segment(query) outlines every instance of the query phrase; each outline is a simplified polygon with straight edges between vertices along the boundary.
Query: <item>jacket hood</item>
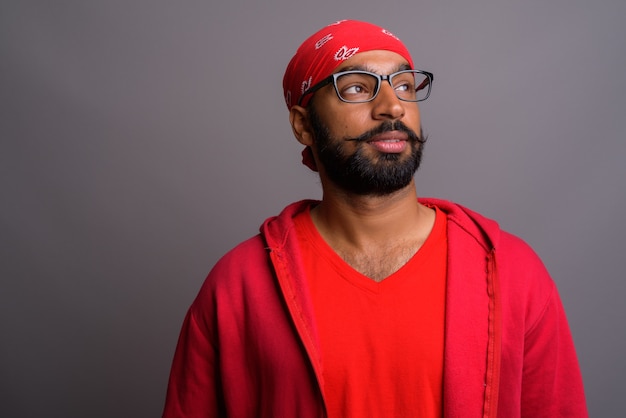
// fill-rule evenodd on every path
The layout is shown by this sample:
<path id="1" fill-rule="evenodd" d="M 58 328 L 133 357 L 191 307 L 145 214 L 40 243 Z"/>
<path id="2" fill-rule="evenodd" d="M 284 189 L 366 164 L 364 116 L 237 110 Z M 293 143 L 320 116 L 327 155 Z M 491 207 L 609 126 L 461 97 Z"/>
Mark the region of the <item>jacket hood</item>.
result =
<path id="1" fill-rule="evenodd" d="M 491 251 L 497 248 L 500 240 L 501 230 L 499 224 L 495 221 L 456 203 L 441 199 L 429 198 L 419 198 L 419 202 L 427 206 L 436 206 L 448 215 L 448 222 L 454 222 L 477 241 L 487 252 Z"/>

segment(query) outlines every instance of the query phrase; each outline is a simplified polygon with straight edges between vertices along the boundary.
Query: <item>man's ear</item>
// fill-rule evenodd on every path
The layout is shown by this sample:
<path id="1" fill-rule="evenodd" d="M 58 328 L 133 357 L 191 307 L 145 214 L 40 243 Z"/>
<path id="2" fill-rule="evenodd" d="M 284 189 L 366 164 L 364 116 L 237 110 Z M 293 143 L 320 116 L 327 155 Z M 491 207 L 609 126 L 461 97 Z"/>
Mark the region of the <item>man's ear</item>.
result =
<path id="1" fill-rule="evenodd" d="M 308 118 L 307 109 L 298 105 L 294 105 L 290 110 L 289 118 L 293 133 L 297 140 L 302 144 L 310 147 L 314 141 L 313 133 Z"/>

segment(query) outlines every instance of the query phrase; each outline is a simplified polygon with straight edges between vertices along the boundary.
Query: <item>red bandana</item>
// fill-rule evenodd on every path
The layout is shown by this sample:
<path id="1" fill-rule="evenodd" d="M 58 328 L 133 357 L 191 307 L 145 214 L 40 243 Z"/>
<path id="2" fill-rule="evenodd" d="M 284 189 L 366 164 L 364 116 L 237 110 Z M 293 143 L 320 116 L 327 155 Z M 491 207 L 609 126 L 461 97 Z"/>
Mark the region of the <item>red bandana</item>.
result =
<path id="1" fill-rule="evenodd" d="M 305 91 L 327 77 L 344 61 L 358 53 L 374 50 L 385 50 L 395 52 L 407 60 L 411 68 L 414 68 L 412 59 L 408 51 L 401 41 L 392 33 L 385 29 L 367 22 L 351 20 L 343 20 L 326 26 L 311 36 L 302 43 L 288 65 L 284 75 L 283 82 L 284 96 L 288 109 L 297 104 L 300 98 Z M 303 163 L 313 170 L 317 171 L 310 148 L 306 147 L 303 153 Z M 307 95 L 301 104 L 304 108 L 307 105 L 311 95 Z"/>

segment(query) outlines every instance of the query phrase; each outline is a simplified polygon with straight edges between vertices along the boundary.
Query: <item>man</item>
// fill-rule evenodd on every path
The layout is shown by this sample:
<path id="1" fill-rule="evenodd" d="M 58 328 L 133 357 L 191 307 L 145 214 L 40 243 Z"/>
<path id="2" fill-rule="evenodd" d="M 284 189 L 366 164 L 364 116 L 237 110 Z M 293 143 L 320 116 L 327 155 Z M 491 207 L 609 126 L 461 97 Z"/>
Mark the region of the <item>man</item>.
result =
<path id="1" fill-rule="evenodd" d="M 498 224 L 454 203 L 432 199 L 417 199 L 413 177 L 419 165 L 424 144 L 418 104 L 429 96 L 434 75 L 415 68 L 410 55 L 400 40 L 387 30 L 365 22 L 341 21 L 320 30 L 303 43 L 287 67 L 283 84 L 294 137 L 305 146 L 303 163 L 320 173 L 323 200 L 294 203 L 262 225 L 260 234 L 237 246 L 215 265 L 186 316 L 172 367 L 164 415 L 168 417 L 551 417 L 587 417 L 581 377 L 569 329 L 555 286 L 538 257 L 523 241 L 499 229 Z"/>

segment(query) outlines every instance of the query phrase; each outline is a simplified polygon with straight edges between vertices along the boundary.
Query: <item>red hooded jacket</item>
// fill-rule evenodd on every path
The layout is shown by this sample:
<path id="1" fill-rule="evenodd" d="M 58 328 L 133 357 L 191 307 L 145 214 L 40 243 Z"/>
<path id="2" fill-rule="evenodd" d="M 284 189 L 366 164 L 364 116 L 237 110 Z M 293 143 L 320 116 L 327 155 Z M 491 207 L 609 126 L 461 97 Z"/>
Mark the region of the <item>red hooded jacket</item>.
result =
<path id="1" fill-rule="evenodd" d="M 288 206 L 279 216 L 270 218 L 262 225 L 260 234 L 242 243 L 225 255 L 213 268 L 188 312 L 183 324 L 170 375 L 164 417 L 219 417 L 318 418 L 326 416 L 317 332 L 292 218 L 313 203 L 305 200 Z M 444 365 L 444 417 L 466 418 L 528 418 L 587 417 L 582 381 L 572 340 L 562 305 L 554 284 L 539 258 L 522 240 L 499 229 L 497 223 L 461 206 L 443 200 L 421 199 L 422 204 L 439 207 L 448 217 L 448 249 Z"/>

